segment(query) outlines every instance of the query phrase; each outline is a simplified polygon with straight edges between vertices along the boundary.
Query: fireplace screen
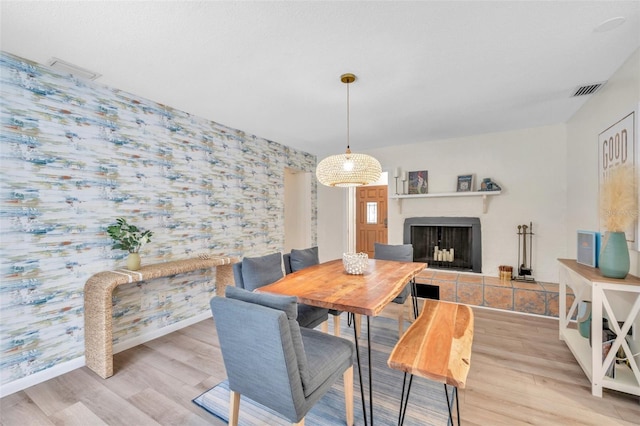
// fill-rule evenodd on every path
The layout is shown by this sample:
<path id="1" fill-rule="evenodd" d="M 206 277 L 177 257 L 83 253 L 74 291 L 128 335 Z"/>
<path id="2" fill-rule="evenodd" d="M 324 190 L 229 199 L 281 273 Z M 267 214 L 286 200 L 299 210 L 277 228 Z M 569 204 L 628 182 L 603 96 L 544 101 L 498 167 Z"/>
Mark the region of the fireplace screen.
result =
<path id="1" fill-rule="evenodd" d="M 414 249 L 414 261 L 427 262 L 430 267 L 450 268 L 458 270 L 472 270 L 471 253 L 471 244 L 472 238 L 471 227 L 446 226 L 414 226 L 412 229 L 412 242 Z"/>
<path id="2" fill-rule="evenodd" d="M 428 263 L 429 267 L 443 269 L 449 269 L 461 271 L 481 272 L 481 240 L 480 223 L 478 218 L 407 218 L 405 224 L 404 242 L 413 244 L 414 251 L 414 261 Z"/>

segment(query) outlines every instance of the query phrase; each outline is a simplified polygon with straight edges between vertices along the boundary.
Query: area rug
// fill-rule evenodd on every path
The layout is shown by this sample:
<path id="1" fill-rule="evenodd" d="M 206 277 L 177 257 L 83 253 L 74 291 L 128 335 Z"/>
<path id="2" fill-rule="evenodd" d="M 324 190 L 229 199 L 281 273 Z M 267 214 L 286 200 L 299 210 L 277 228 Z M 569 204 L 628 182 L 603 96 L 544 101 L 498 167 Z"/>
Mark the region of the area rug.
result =
<path id="1" fill-rule="evenodd" d="M 387 368 L 387 359 L 397 340 L 397 321 L 378 317 L 371 320 L 374 411 L 374 423 L 381 425 L 397 425 L 403 378 L 403 372 Z M 404 425 L 448 425 L 448 412 L 443 385 L 418 377 L 414 377 L 409 404 L 405 418 Z M 345 425 L 344 398 L 342 380 L 338 380 L 323 398 L 319 400 L 305 418 L 305 425 L 310 426 Z M 239 422 L 241 426 L 290 425 L 290 423 L 271 410 L 249 399 L 242 396 L 240 406 Z M 212 414 L 228 422 L 229 404 L 229 391 L 228 382 L 224 381 L 195 398 L 193 402 Z M 366 329 L 363 322 L 363 335 L 359 340 L 368 421 L 370 417 L 368 395 L 368 367 Z M 354 424 L 364 424 L 357 366 L 354 366 Z M 343 337 L 353 340 L 353 330 L 346 327 L 346 314 L 344 314 L 341 332 Z M 453 388 L 449 387 L 450 395 Z"/>

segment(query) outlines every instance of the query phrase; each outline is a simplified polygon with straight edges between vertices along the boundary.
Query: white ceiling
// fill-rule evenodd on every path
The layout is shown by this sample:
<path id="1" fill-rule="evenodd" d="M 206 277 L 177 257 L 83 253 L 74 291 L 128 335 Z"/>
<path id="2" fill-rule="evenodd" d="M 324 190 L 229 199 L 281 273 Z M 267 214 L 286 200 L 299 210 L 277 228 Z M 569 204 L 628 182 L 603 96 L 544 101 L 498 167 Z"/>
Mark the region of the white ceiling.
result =
<path id="1" fill-rule="evenodd" d="M 54 56 L 103 75 L 96 81 L 238 129 L 322 156 L 343 151 L 346 145 L 346 87 L 338 78 L 344 72 L 356 73 L 358 80 L 350 86 L 351 106 L 351 147 L 356 152 L 381 147 L 553 124 L 565 122 L 589 97 L 570 98 L 577 86 L 607 80 L 640 45 L 640 1 L 358 1 L 253 2 L 205 1 L 41 1 L 1 1 L 1 50 L 45 64 Z M 593 31 L 602 21 L 620 16 L 627 18 L 622 26 L 606 32 Z"/>

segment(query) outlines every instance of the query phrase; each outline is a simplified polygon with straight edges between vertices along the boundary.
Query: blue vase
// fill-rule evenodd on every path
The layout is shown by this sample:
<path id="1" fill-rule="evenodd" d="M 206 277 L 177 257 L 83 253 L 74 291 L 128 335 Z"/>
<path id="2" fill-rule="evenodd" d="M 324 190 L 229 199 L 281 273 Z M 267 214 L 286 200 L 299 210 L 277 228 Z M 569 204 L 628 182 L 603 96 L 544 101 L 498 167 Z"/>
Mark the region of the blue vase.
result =
<path id="1" fill-rule="evenodd" d="M 630 262 L 629 251 L 627 247 L 626 237 L 624 232 L 606 232 L 602 244 L 599 260 L 599 267 L 601 274 L 605 277 L 623 279 L 628 274 L 630 267 Z"/>
<path id="2" fill-rule="evenodd" d="M 582 337 L 590 339 L 591 328 L 592 312 L 591 301 L 583 301 L 585 300 L 579 302 L 578 306 L 578 310 L 576 319 L 578 324 L 578 328 L 579 332 Z"/>

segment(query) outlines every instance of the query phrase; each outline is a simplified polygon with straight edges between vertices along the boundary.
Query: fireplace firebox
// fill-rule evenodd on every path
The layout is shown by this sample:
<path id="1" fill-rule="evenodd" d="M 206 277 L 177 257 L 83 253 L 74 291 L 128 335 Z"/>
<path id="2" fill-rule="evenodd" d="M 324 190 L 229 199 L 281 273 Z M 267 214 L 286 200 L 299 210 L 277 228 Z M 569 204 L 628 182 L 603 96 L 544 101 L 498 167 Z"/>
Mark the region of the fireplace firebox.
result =
<path id="1" fill-rule="evenodd" d="M 405 219 L 403 239 L 405 244 L 412 243 L 414 250 L 414 261 L 428 263 L 430 268 L 446 269 L 482 273 L 481 230 L 479 218 L 463 217 L 415 217 Z"/>

